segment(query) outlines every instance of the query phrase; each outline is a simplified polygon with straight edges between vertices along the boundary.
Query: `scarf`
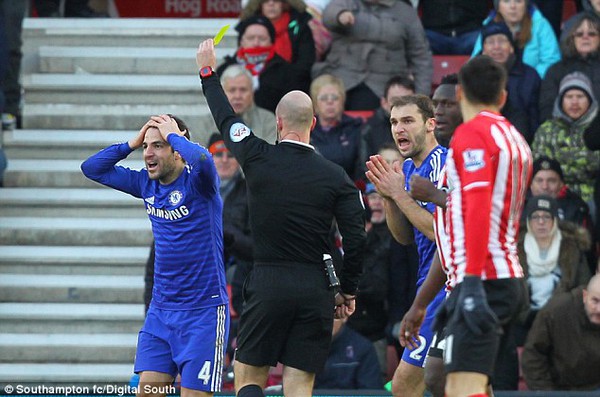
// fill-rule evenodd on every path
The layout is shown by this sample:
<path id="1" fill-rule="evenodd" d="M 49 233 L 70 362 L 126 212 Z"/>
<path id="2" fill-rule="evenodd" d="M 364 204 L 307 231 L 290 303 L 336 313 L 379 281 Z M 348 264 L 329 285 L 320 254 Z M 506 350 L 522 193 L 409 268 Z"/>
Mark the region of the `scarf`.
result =
<path id="1" fill-rule="evenodd" d="M 237 63 L 243 65 L 246 69 L 250 71 L 253 76 L 258 76 L 265 68 L 268 61 L 272 59 L 275 53 L 274 46 L 264 46 L 266 47 L 239 48 L 236 55 L 237 59 Z"/>
<path id="2" fill-rule="evenodd" d="M 292 46 L 288 30 L 288 26 L 290 23 L 290 13 L 286 11 L 282 15 L 278 20 L 274 22 L 272 20 L 276 33 L 276 37 L 274 45 L 275 51 L 278 54 L 288 62 L 292 62 Z M 295 21 L 297 27 L 297 21 Z"/>
<path id="3" fill-rule="evenodd" d="M 525 236 L 524 243 L 524 247 L 527 257 L 527 263 L 529 275 L 535 277 L 547 275 L 553 271 L 558 265 L 559 254 L 562 235 L 557 226 L 558 219 L 554 217 L 553 236 L 552 241 L 545 259 L 542 259 L 539 247 L 531 231 L 528 231 Z M 529 228 L 529 220 L 528 222 L 528 230 Z"/>

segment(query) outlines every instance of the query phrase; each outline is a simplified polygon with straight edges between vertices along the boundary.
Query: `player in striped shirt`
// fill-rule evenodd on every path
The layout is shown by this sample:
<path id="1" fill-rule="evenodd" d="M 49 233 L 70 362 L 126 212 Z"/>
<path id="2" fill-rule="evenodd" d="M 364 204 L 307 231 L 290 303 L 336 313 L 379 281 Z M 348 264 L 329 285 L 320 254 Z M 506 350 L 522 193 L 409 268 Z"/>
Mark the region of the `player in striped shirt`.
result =
<path id="1" fill-rule="evenodd" d="M 520 218 L 531 173 L 532 161 L 530 149 L 521 135 L 499 112 L 506 99 L 506 71 L 488 56 L 479 56 L 465 64 L 459 74 L 459 85 L 457 91 L 464 122 L 455 132 L 450 147 L 446 169 L 450 186 L 445 224 L 450 240 L 449 277 L 456 279 L 456 286 L 437 314 L 438 325 L 446 325 L 446 347 L 444 361 L 447 374 L 445 394 L 449 397 L 460 396 L 479 397 L 486 396 L 498 352 L 503 346 L 503 333 L 514 320 L 526 297 L 522 280 L 523 272 L 517 257 L 517 236 Z"/>

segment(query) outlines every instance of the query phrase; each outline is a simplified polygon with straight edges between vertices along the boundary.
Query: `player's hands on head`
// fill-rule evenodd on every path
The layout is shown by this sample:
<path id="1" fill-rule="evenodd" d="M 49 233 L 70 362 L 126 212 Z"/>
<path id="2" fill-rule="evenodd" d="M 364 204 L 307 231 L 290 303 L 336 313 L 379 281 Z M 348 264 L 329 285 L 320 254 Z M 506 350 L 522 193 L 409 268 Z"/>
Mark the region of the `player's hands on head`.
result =
<path id="1" fill-rule="evenodd" d="M 207 39 L 201 42 L 197 50 L 196 57 L 196 62 L 199 69 L 207 66 L 215 69 L 216 65 L 216 56 L 214 48 L 214 44 L 213 39 Z"/>
<path id="2" fill-rule="evenodd" d="M 180 131 L 177 124 L 175 120 L 168 115 L 163 114 L 158 116 L 151 116 L 151 126 L 158 128 L 164 140 L 166 141 L 169 134 L 174 133 L 181 136 L 184 136 L 184 132 Z"/>
<path id="3" fill-rule="evenodd" d="M 133 150 L 135 150 L 139 148 L 143 145 L 143 140 L 144 142 L 145 135 L 148 129 L 149 128 L 153 126 L 153 122 L 154 121 L 150 120 L 144 124 L 136 136 L 128 141 L 129 147 Z"/>

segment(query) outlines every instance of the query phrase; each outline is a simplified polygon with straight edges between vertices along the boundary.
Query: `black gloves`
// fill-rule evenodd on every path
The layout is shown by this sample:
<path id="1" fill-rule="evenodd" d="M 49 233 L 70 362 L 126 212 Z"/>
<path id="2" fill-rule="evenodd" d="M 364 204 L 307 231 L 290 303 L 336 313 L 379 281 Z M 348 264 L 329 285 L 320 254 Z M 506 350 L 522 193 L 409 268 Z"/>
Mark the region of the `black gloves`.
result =
<path id="1" fill-rule="evenodd" d="M 497 317 L 488 305 L 485 291 L 481 279 L 475 276 L 466 276 L 460 286 L 459 294 L 455 302 L 455 307 L 449 308 L 445 301 L 438 310 L 432 326 L 434 330 L 438 331 L 444 327 L 451 316 L 461 316 L 467 326 L 474 335 L 483 335 L 498 326 L 499 322 Z"/>

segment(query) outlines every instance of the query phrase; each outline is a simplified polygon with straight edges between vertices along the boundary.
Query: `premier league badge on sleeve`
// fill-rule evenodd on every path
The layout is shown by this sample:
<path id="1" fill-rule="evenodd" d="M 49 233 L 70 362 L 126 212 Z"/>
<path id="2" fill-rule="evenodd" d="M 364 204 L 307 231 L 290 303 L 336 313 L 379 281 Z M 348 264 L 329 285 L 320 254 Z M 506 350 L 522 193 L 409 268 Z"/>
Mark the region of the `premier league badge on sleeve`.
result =
<path id="1" fill-rule="evenodd" d="M 473 172 L 483 168 L 485 165 L 484 154 L 484 150 L 480 149 L 471 149 L 469 150 L 465 150 L 463 153 L 464 169 L 469 172 Z"/>

